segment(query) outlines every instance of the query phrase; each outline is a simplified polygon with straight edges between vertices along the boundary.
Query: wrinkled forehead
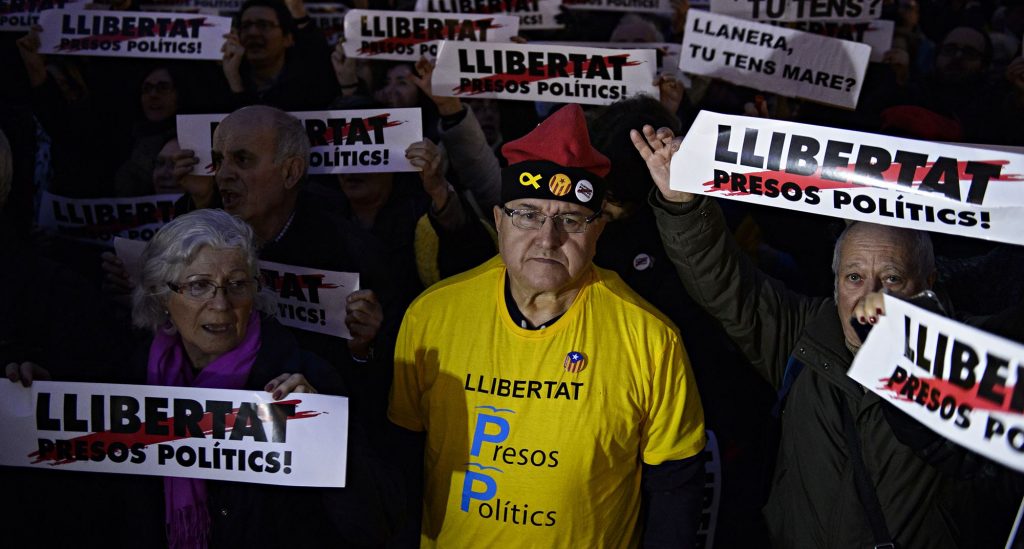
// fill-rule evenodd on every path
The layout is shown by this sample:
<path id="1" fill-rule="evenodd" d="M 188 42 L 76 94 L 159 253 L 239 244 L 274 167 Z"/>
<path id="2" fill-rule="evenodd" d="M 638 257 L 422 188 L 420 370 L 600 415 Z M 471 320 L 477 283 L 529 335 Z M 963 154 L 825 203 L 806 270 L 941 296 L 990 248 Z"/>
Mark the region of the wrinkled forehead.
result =
<path id="1" fill-rule="evenodd" d="M 840 252 L 840 267 L 855 264 L 867 266 L 891 266 L 906 270 L 916 270 L 919 266 L 915 264 L 917 257 L 914 248 L 917 241 L 910 231 L 885 226 L 862 223 L 851 227 L 843 240 Z"/>
<path id="2" fill-rule="evenodd" d="M 214 149 L 229 146 L 233 148 L 246 144 L 253 147 L 257 142 L 273 144 L 273 127 L 270 119 L 255 112 L 242 110 L 231 114 L 224 118 L 214 131 L 213 141 Z"/>

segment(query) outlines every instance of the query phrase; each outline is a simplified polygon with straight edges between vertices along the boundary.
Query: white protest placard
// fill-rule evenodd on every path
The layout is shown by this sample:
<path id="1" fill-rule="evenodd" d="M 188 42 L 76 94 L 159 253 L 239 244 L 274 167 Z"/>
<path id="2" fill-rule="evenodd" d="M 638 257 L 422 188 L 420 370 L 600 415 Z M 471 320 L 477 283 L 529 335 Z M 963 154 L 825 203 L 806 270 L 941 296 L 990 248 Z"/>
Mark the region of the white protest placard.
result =
<path id="1" fill-rule="evenodd" d="M 334 46 L 340 39 L 344 37 L 344 19 L 346 14 L 349 10 L 348 6 L 341 4 L 306 4 L 307 14 L 311 19 L 313 24 L 322 32 L 329 45 Z"/>
<path id="2" fill-rule="evenodd" d="M 865 21 L 877 19 L 881 16 L 883 0 L 710 0 L 710 12 L 751 20 L 796 22 L 794 21 Z"/>
<path id="3" fill-rule="evenodd" d="M 567 8 L 577 10 L 608 11 L 622 12 L 645 13 L 661 15 L 670 15 L 675 11 L 670 0 L 563 0 L 562 5 Z"/>
<path id="4" fill-rule="evenodd" d="M 45 10 L 71 10 L 80 9 L 86 4 L 85 0 L 0 0 L 0 31 L 25 31 L 38 22 L 40 13 Z"/>
<path id="5" fill-rule="evenodd" d="M 684 72 L 718 78 L 736 84 L 791 97 L 803 98 L 851 109 L 856 107 L 871 50 L 868 45 L 815 35 L 810 33 L 704 12 L 689 10 L 679 67 Z"/>
<path id="6" fill-rule="evenodd" d="M 471 97 L 605 105 L 643 92 L 657 99 L 660 91 L 653 84 L 657 67 L 655 50 L 628 50 L 520 44 L 484 44 L 444 41 L 439 51 L 432 82 L 432 92 L 439 96 Z"/>
<path id="7" fill-rule="evenodd" d="M 417 0 L 414 11 L 421 12 L 495 14 L 502 14 L 518 16 L 520 20 L 520 28 L 527 30 L 547 30 L 560 29 L 564 27 L 556 19 L 560 12 L 561 0 Z"/>
<path id="8" fill-rule="evenodd" d="M 350 10 L 345 17 L 345 54 L 350 57 L 375 59 L 416 61 L 422 56 L 436 57 L 440 40 L 450 40 L 484 42 L 507 42 L 519 32 L 519 17 L 505 15 L 451 14 L 438 14 L 427 12 L 412 12 L 369 10 Z"/>
<path id="9" fill-rule="evenodd" d="M 312 147 L 307 171 L 312 174 L 395 172 L 421 171 L 404 156 L 408 146 L 423 139 L 421 112 L 419 108 L 383 108 L 375 109 L 290 112 L 305 126 Z M 212 160 L 213 132 L 227 114 L 208 115 L 178 115 L 176 121 L 178 139 L 181 148 L 193 150 L 198 161 L 192 173 L 199 175 L 211 175 L 215 172 Z"/>
<path id="10" fill-rule="evenodd" d="M 865 44 L 871 47 L 870 62 L 881 62 L 885 53 L 891 49 L 895 25 L 895 21 L 878 19 L 873 21 L 856 23 L 846 22 L 799 22 L 791 24 L 792 28 L 813 34 Z"/>
<path id="11" fill-rule="evenodd" d="M 681 44 L 677 43 L 649 42 L 599 42 L 537 41 L 531 43 L 539 45 L 567 46 L 572 47 L 625 49 L 655 49 L 658 68 L 657 75 L 667 72 L 678 76 L 682 76 L 678 69 Z"/>
<path id="12" fill-rule="evenodd" d="M 264 261 L 259 262 L 263 284 L 277 295 L 276 315 L 281 324 L 313 332 L 349 339 L 351 335 L 345 323 L 347 298 L 349 294 L 359 289 L 359 273 L 335 272 Z"/>
<path id="13" fill-rule="evenodd" d="M 51 194 L 44 190 L 39 213 L 39 226 L 58 235 L 84 242 L 111 246 L 115 236 L 136 240 L 148 241 L 161 227 L 174 217 L 174 202 L 181 196 L 172 194 L 119 198 L 74 199 Z"/>
<path id="14" fill-rule="evenodd" d="M 847 375 L 939 434 L 971 450 L 1024 473 L 1024 346 L 930 312 L 890 296 L 884 296 L 886 314 L 882 315 L 857 353 Z"/>
<path id="15" fill-rule="evenodd" d="M 277 402 L 266 392 L 199 388 L 34 381 L 28 388 L 15 383 L 0 383 L 0 461 L 1 465 L 93 472 L 193 478 L 291 486 L 345 487 L 347 456 L 348 400 L 343 397 L 296 392 Z"/>
<path id="16" fill-rule="evenodd" d="M 40 36 L 40 53 L 51 54 L 201 60 L 222 60 L 223 36 L 231 31 L 231 18 L 209 15 L 196 15 L 165 12 L 136 12 L 47 10 L 41 13 L 39 23 L 43 30 Z"/>
<path id="17" fill-rule="evenodd" d="M 965 145 L 952 145 L 759 118 L 725 115 L 702 110 L 671 161 L 671 189 L 849 219 L 1024 245 L 1024 154 Z"/>

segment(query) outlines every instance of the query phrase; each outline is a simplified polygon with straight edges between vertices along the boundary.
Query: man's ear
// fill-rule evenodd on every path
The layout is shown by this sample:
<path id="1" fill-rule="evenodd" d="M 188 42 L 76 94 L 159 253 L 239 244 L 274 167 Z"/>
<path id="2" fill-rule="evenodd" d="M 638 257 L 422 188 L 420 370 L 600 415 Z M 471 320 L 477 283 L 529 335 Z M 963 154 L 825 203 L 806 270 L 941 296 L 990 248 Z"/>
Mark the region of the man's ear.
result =
<path id="1" fill-rule="evenodd" d="M 500 230 L 501 218 L 504 214 L 505 216 L 503 209 L 496 204 L 493 208 L 494 222 L 496 230 Z"/>
<path id="2" fill-rule="evenodd" d="M 293 189 L 301 180 L 305 170 L 305 160 L 295 155 L 284 160 L 281 167 L 286 189 Z"/>

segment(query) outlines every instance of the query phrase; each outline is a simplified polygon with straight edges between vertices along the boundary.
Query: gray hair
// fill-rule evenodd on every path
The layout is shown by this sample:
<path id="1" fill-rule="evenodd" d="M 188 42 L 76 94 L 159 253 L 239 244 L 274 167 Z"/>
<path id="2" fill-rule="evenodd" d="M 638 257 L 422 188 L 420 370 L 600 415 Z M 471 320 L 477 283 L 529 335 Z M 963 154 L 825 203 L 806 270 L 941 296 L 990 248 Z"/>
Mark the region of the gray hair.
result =
<path id="1" fill-rule="evenodd" d="M 935 262 L 933 246 L 930 236 L 926 231 L 894 227 L 886 227 L 894 232 L 903 236 L 908 242 L 910 246 L 913 272 L 912 276 L 924 282 L 935 270 Z M 863 222 L 850 221 L 837 239 L 834 248 L 832 263 L 832 271 L 834 275 L 834 299 L 838 301 L 838 288 L 841 248 L 846 236 L 853 228 Z"/>
<path id="2" fill-rule="evenodd" d="M 13 171 L 13 156 L 9 142 L 4 132 L 0 129 L 0 208 L 4 207 L 12 187 Z"/>
<path id="3" fill-rule="evenodd" d="M 268 125 L 276 138 L 274 163 L 279 164 L 289 157 L 298 157 L 303 162 L 303 176 L 308 168 L 310 153 L 310 142 L 303 124 L 295 117 L 285 111 L 265 105 L 253 105 L 241 108 L 228 116 L 232 117 L 237 116 L 244 118 L 252 117 Z"/>
<path id="4" fill-rule="evenodd" d="M 165 304 L 171 293 L 167 283 L 179 280 L 181 273 L 195 258 L 202 248 L 209 247 L 216 249 L 236 249 L 243 253 L 251 276 L 256 277 L 259 273 L 257 252 L 251 227 L 241 220 L 220 209 L 201 209 L 179 216 L 161 228 L 148 243 L 140 258 L 140 279 L 133 292 L 132 320 L 135 326 L 154 330 L 168 327 L 167 316 Z M 256 295 L 255 306 L 257 310 L 273 314 L 274 296 L 268 291 L 261 291 Z"/>

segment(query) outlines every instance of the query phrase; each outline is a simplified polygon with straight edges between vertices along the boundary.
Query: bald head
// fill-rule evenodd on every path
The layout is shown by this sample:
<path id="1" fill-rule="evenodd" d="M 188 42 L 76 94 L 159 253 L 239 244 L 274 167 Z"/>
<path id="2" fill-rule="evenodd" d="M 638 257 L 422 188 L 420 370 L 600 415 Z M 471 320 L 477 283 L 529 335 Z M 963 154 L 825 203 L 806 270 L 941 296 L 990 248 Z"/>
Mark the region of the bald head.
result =
<path id="1" fill-rule="evenodd" d="M 836 244 L 833 260 L 833 271 L 835 275 L 835 298 L 847 345 L 854 351 L 862 342 L 848 322 L 857 303 L 870 293 L 886 290 L 894 296 L 908 297 L 930 288 L 935 279 L 934 256 L 931 241 L 925 232 L 868 223 L 852 223 L 840 236 Z"/>
<path id="2" fill-rule="evenodd" d="M 267 240 L 275 238 L 294 210 L 300 183 L 305 173 L 309 155 L 309 142 L 300 122 L 281 110 L 265 106 L 251 106 L 236 111 L 224 119 L 215 131 L 213 141 L 213 158 L 216 169 L 216 179 L 225 209 L 249 223 L 260 238 Z"/>

